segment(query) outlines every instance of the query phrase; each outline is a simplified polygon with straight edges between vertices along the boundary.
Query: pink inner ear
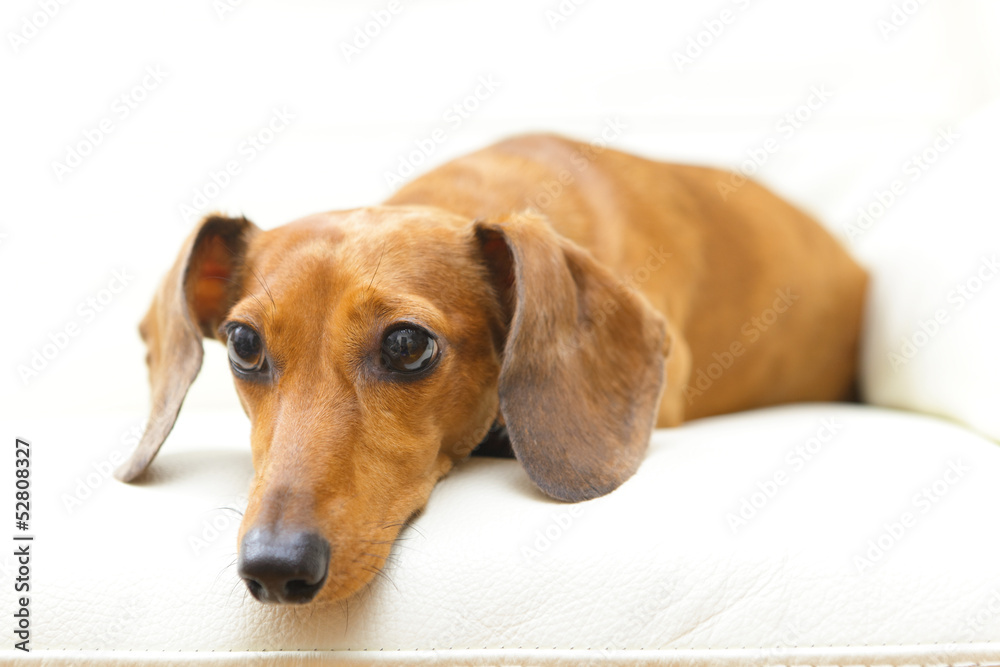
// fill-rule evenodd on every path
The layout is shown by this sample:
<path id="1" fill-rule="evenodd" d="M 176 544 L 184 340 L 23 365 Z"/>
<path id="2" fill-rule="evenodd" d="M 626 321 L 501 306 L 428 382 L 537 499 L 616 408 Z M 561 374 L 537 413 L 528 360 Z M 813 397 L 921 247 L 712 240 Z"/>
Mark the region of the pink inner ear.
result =
<path id="1" fill-rule="evenodd" d="M 205 240 L 191 266 L 192 278 L 191 307 L 200 327 L 213 327 L 223 315 L 228 299 L 229 281 L 233 273 L 231 253 L 220 236 Z"/>

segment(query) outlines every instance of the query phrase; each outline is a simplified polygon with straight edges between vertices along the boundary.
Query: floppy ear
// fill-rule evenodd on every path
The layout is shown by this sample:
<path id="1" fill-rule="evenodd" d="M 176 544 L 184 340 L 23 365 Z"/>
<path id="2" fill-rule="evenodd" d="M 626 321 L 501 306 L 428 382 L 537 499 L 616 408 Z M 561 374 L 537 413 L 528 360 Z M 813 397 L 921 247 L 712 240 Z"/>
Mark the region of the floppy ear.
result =
<path id="1" fill-rule="evenodd" d="M 664 365 L 668 344 L 665 321 L 640 294 L 612 275 L 585 250 L 557 234 L 542 216 L 522 213 L 497 223 L 475 222 L 475 235 L 509 323 L 501 363 L 499 382 L 500 406 L 514 453 L 536 485 L 547 494 L 560 500 L 580 501 L 610 493 L 635 472 L 646 450 L 664 385 Z"/>
<path id="2" fill-rule="evenodd" d="M 202 336 L 212 337 L 238 295 L 239 278 L 248 241 L 258 228 L 244 218 L 234 219 L 218 216 L 209 216 L 202 220 L 185 242 L 174 265 L 160 284 L 150 308 L 140 325 L 140 333 L 146 343 L 152 399 L 151 413 L 141 440 L 128 460 L 115 471 L 115 476 L 122 481 L 132 481 L 148 467 L 172 428 L 189 387 L 199 372 L 203 357 Z"/>

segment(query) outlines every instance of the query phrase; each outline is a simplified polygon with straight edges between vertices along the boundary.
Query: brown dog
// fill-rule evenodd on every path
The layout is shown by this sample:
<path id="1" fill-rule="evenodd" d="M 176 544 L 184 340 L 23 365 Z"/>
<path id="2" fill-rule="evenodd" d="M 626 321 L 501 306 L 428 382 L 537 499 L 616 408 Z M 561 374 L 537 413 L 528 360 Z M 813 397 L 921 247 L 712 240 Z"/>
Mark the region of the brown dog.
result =
<path id="1" fill-rule="evenodd" d="M 145 471 L 171 429 L 185 395 L 201 365 L 203 336 L 227 343 L 237 391 L 252 424 L 254 479 L 240 533 L 240 573 L 256 598 L 273 603 L 345 598 L 363 587 L 382 565 L 401 526 L 423 506 L 436 482 L 489 436 L 507 433 L 511 448 L 535 484 L 551 497 L 576 502 L 609 493 L 634 474 L 654 426 L 674 426 L 684 420 L 784 402 L 837 400 L 848 396 L 854 375 L 866 275 L 815 221 L 751 181 L 723 200 L 717 186 L 731 175 L 711 169 L 658 163 L 552 136 L 523 136 L 445 164 L 405 187 L 382 206 L 315 215 L 266 232 L 244 219 L 209 216 L 193 231 L 139 328 L 147 346 L 154 407 L 143 440 L 117 477 L 128 482 Z"/>

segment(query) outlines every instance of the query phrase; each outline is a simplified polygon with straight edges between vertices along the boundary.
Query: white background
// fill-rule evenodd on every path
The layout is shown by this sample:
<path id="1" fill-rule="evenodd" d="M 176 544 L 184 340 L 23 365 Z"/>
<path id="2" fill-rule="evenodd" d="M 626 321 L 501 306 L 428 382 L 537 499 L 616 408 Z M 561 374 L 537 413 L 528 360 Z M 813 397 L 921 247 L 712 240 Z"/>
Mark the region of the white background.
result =
<path id="1" fill-rule="evenodd" d="M 38 1 L 7 0 L 0 12 L 1 135 L 0 289 L 3 296 L 0 416 L 5 423 L 27 415 L 129 413 L 143 419 L 148 400 L 142 347 L 135 328 L 191 225 L 178 211 L 231 159 L 243 160 L 240 144 L 266 126 L 274 108 L 287 108 L 296 118 L 212 200 L 212 208 L 246 216 L 267 228 L 312 212 L 377 203 L 389 194 L 385 176 L 438 126 L 448 134 L 420 170 L 514 132 L 549 129 L 589 141 L 615 117 L 628 125 L 614 146 L 658 159 L 736 166 L 773 137 L 779 147 L 756 176 L 814 214 L 839 235 L 915 150 L 927 146 L 935 134 L 1000 96 L 999 13 L 996 2 L 965 0 L 847 0 L 836 3 L 766 0 L 701 2 L 627 0 L 474 2 L 467 0 L 402 1 L 396 14 L 349 63 L 343 49 L 389 2 L 287 2 L 246 0 L 228 12 L 212 0 L 182 0 L 151 5 L 121 0 L 70 1 L 46 18 Z M 209 341 L 204 369 L 184 409 L 238 409 L 221 346 Z M 53 167 L 108 117 L 114 126 L 77 168 L 59 178 Z M 124 269 L 133 279 L 92 321 L 77 309 Z M 480 77 L 492 77 L 500 84 L 459 126 L 444 120 L 450 108 L 475 92 Z M 24 380 L 20 370 L 71 322 L 81 328 L 36 375 Z M 167 73 L 122 120 L 116 100 L 142 83 L 148 67 Z M 797 111 L 809 116 L 790 137 L 779 129 L 783 117 Z M 814 111 L 801 111 L 816 86 L 833 96 Z M 675 58 L 693 39 L 705 46 L 681 69 Z M 891 33 L 885 24 L 903 4 L 910 12 Z"/>

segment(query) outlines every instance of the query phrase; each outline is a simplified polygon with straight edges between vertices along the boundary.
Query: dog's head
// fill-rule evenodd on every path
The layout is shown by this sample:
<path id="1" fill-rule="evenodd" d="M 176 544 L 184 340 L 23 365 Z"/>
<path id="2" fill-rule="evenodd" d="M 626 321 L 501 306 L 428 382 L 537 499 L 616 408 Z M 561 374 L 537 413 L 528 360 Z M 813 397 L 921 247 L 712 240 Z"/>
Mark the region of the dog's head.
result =
<path id="1" fill-rule="evenodd" d="M 363 587 L 381 567 L 401 526 L 423 507 L 436 481 L 477 446 L 496 423 L 505 424 L 513 451 L 539 489 L 560 500 L 579 501 L 608 493 L 634 473 L 646 448 L 662 389 L 666 338 L 664 321 L 641 296 L 614 278 L 584 250 L 556 234 L 543 218 L 525 213 L 493 221 L 468 221 L 433 208 L 383 207 L 314 216 L 265 232 L 246 220 L 209 216 L 189 237 L 139 329 L 148 349 L 153 408 L 142 443 L 116 474 L 129 482 L 145 471 L 171 429 L 185 395 L 201 366 L 203 336 L 226 343 L 232 372 L 242 406 L 252 421 L 251 449 L 255 475 L 239 536 L 239 571 L 255 598 L 286 603 L 345 598 Z"/>

